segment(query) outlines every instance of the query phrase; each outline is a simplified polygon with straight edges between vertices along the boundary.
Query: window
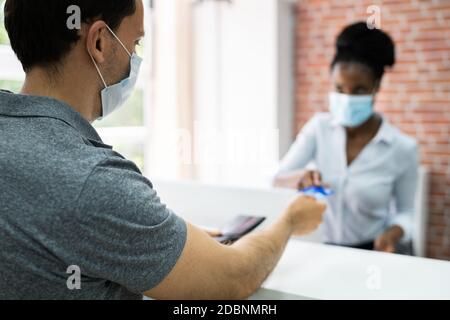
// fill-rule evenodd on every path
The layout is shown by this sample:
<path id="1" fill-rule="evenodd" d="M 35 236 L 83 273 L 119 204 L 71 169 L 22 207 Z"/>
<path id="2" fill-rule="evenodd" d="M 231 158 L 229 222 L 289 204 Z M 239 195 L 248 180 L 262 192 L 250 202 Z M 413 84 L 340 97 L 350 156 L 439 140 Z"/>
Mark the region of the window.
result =
<path id="1" fill-rule="evenodd" d="M 280 154 L 285 152 L 293 139 L 293 80 L 294 76 L 293 57 L 294 22 L 292 6 L 294 2 L 286 0 L 211 0 L 195 1 L 155 0 L 155 76 L 154 97 L 155 125 L 151 128 L 153 140 L 152 147 L 156 151 L 151 158 L 151 176 L 166 179 L 192 179 L 203 183 L 248 186 L 267 186 L 277 166 Z"/>
<path id="2" fill-rule="evenodd" d="M 148 148 L 147 129 L 148 125 L 148 114 L 151 107 L 151 61 L 152 38 L 151 35 L 152 29 L 151 18 L 152 16 L 150 0 L 144 0 L 146 37 L 139 48 L 137 54 L 143 58 L 143 64 L 142 64 L 136 89 L 127 103 L 114 113 L 103 120 L 94 122 L 94 126 L 97 130 L 105 143 L 112 145 L 114 149 L 128 159 L 136 163 L 139 168 L 144 172 L 146 171 L 145 158 L 146 151 Z"/>
<path id="3" fill-rule="evenodd" d="M 144 59 L 136 90 L 126 105 L 109 117 L 93 124 L 106 144 L 113 145 L 115 150 L 136 163 L 150 179 L 190 179 L 205 183 L 250 186 L 266 185 L 276 168 L 279 156 L 287 150 L 293 137 L 293 52 L 292 47 L 294 27 L 290 0 L 250 0 L 216 1 L 144 0 L 146 37 L 139 53 Z M 25 76 L 9 45 L 2 22 L 0 26 L 0 87 L 17 93 Z"/>
<path id="4" fill-rule="evenodd" d="M 24 76 L 21 66 L 14 54 L 9 44 L 9 40 L 4 25 L 4 16 L 3 18 L 5 0 L 0 0 L 0 71 L 1 69 L 0 78 L 0 88 L 6 90 L 13 92 L 19 92 L 23 82 Z"/>
<path id="5" fill-rule="evenodd" d="M 144 158 L 146 147 L 146 118 L 145 110 L 149 110 L 149 91 L 145 89 L 151 87 L 151 78 L 150 65 L 151 59 L 147 56 L 151 49 L 151 44 L 144 40 L 143 45 L 139 50 L 138 54 L 145 58 L 136 90 L 126 105 L 114 114 L 102 121 L 95 122 L 94 126 L 98 131 L 103 140 L 107 143 L 113 145 L 115 150 L 122 154 L 127 158 L 133 161 L 143 170 L 145 169 L 145 163 Z M 0 88 L 16 93 L 20 91 L 25 76 L 21 66 L 10 46 L 7 34 L 4 25 L 4 8 L 5 0 L 0 0 Z M 145 0 L 146 8 L 146 24 L 147 34 L 151 33 L 151 25 L 149 22 L 151 18 L 150 5 L 150 0 Z"/>

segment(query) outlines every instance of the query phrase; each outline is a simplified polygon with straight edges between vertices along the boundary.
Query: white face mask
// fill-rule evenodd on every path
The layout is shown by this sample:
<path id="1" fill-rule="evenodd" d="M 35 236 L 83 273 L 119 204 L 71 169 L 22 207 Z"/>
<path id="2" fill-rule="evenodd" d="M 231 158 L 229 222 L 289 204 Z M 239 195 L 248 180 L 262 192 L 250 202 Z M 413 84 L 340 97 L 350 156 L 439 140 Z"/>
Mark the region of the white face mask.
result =
<path id="1" fill-rule="evenodd" d="M 138 77 L 140 67 L 142 63 L 142 59 L 134 53 L 131 55 L 120 39 L 115 34 L 110 28 L 110 27 L 106 25 L 108 29 L 125 50 L 131 59 L 130 72 L 129 76 L 118 83 L 108 87 L 95 61 L 90 53 L 91 58 L 105 87 L 101 92 L 102 110 L 102 115 L 99 120 L 103 119 L 121 107 L 130 97 L 135 87 Z"/>
<path id="2" fill-rule="evenodd" d="M 373 105 L 374 99 L 373 95 L 348 95 L 335 92 L 330 92 L 330 112 L 334 120 L 340 125 L 347 127 L 356 127 L 362 124 L 370 118 L 373 114 Z"/>

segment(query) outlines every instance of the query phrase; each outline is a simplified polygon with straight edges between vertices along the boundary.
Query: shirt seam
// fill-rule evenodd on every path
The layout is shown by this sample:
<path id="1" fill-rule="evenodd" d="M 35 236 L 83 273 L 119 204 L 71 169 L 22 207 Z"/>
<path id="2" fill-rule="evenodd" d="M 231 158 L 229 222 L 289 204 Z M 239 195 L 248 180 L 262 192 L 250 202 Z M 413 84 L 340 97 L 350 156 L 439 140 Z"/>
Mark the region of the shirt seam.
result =
<path id="1" fill-rule="evenodd" d="M 82 194 L 85 189 L 88 182 L 91 176 L 93 175 L 94 171 L 96 171 L 100 165 L 105 164 L 108 159 L 109 158 L 105 158 L 100 161 L 93 167 L 83 183 L 83 184 L 79 193 L 75 201 L 74 202 L 76 207 L 75 212 L 78 212 L 79 210 L 80 205 L 79 202 Z M 106 152 L 103 150 L 102 149 L 102 153 L 106 156 Z"/>

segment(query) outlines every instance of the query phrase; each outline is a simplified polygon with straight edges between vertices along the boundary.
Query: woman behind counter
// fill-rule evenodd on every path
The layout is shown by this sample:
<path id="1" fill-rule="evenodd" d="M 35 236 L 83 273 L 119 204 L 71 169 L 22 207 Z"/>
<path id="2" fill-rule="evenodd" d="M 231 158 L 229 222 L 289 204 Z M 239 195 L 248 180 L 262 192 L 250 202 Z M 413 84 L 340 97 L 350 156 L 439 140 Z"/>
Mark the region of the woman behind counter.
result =
<path id="1" fill-rule="evenodd" d="M 395 64 L 395 46 L 391 38 L 381 30 L 368 28 L 366 23 L 361 22 L 346 27 L 338 37 L 336 47 L 337 51 L 331 65 L 331 78 L 335 88 L 329 97 L 329 113 L 317 113 L 304 127 L 282 161 L 274 182 L 274 186 L 301 189 L 311 186 L 327 185 L 335 192 L 328 200 L 329 206 L 323 226 L 326 243 L 395 253 L 400 244 L 408 244 L 411 239 L 414 205 L 418 168 L 417 146 L 415 140 L 405 135 L 390 123 L 386 117 L 374 111 L 374 106 L 385 70 Z M 312 171 L 304 169 L 311 161 L 318 170 Z"/>

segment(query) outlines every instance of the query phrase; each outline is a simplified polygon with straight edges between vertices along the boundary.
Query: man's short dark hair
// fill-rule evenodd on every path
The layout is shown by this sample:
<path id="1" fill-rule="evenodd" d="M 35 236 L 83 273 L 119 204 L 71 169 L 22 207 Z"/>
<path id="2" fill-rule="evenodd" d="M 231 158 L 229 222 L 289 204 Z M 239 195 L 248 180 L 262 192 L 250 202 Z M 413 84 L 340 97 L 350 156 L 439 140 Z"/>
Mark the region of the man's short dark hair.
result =
<path id="1" fill-rule="evenodd" d="M 114 30 L 118 28 L 124 18 L 134 14 L 136 10 L 136 0 L 7 0 L 5 4 L 5 26 L 9 36 L 11 45 L 26 72 L 36 66 L 56 66 L 72 48 L 79 39 L 78 29 L 68 29 L 67 22 L 70 16 L 67 11 L 70 6 L 75 5 L 81 9 L 81 23 L 88 23 L 100 19 L 104 21 Z"/>

